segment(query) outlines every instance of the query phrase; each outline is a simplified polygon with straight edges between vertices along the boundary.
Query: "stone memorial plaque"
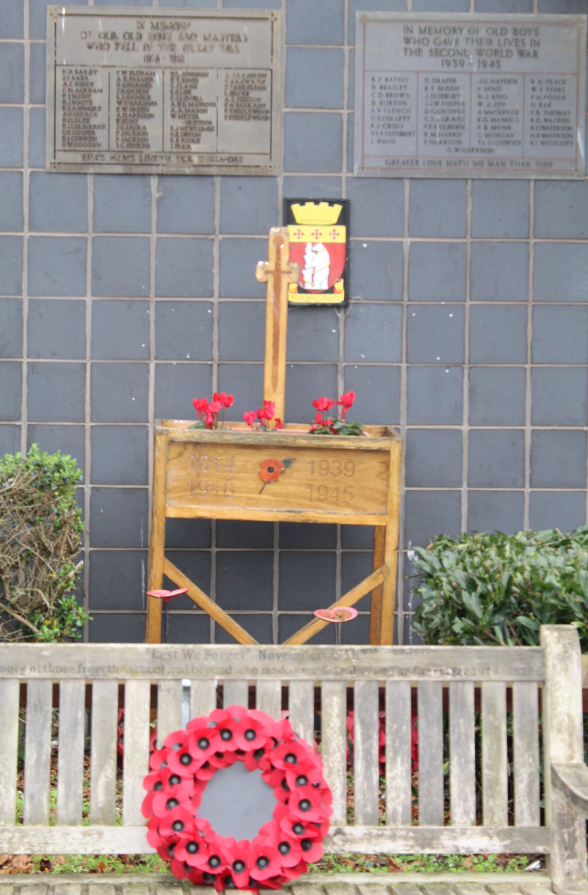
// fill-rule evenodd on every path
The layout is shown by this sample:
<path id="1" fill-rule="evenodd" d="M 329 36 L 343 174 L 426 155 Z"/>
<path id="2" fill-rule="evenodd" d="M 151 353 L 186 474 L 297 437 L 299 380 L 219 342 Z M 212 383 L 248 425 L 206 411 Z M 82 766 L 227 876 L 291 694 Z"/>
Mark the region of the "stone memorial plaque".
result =
<path id="1" fill-rule="evenodd" d="M 421 177 L 583 178 L 585 174 L 586 17 L 569 15 L 498 15 L 370 13 L 357 12 L 355 147 L 355 174 L 364 176 Z"/>
<path id="2" fill-rule="evenodd" d="M 218 10 L 62 7 L 50 6 L 47 11 L 47 103 L 46 168 L 50 171 L 199 174 L 276 174 L 278 170 L 281 102 L 280 53 L 280 12 Z"/>

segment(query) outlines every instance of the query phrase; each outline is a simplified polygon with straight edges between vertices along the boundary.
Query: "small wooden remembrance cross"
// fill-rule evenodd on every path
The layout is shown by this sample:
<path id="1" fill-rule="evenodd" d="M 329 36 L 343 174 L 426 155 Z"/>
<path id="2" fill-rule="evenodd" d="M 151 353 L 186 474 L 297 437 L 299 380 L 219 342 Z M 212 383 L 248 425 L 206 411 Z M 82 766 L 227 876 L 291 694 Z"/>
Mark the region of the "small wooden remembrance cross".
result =
<path id="1" fill-rule="evenodd" d="M 255 521 L 346 524 L 374 526 L 373 571 L 328 608 L 351 607 L 371 591 L 370 644 L 392 644 L 402 457 L 402 442 L 391 427 L 366 425 L 364 437 L 310 435 L 306 427 L 284 424 L 284 431 L 253 431 L 242 422 L 218 429 L 194 428 L 190 420 L 163 420 L 156 425 L 148 590 L 161 590 L 166 576 L 240 644 L 256 644 L 254 637 L 189 578 L 165 554 L 166 518 L 238 519 Z M 256 280 L 267 283 L 264 400 L 275 402 L 275 416 L 284 422 L 288 296 L 288 284 L 299 281 L 298 265 L 290 263 L 288 228 L 272 228 L 269 234 L 268 261 L 256 265 Z M 147 607 L 147 643 L 161 643 L 162 600 L 149 596 Z M 286 644 L 303 645 L 330 622 L 316 617 L 286 639 Z"/>

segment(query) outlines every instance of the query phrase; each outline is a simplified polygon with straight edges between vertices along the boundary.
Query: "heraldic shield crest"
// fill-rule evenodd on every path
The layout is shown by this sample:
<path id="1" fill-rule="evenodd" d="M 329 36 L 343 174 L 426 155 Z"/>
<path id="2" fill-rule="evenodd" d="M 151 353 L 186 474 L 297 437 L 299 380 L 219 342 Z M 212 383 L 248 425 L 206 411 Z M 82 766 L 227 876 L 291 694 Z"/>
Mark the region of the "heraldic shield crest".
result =
<path id="1" fill-rule="evenodd" d="M 299 264 L 300 274 L 299 282 L 289 284 L 288 298 L 291 304 L 339 304 L 346 304 L 347 292 L 348 245 L 349 233 L 348 219 L 349 211 L 349 200 L 324 201 L 320 200 L 289 199 L 285 201 L 286 221 L 289 233 L 290 249 L 290 262 Z"/>

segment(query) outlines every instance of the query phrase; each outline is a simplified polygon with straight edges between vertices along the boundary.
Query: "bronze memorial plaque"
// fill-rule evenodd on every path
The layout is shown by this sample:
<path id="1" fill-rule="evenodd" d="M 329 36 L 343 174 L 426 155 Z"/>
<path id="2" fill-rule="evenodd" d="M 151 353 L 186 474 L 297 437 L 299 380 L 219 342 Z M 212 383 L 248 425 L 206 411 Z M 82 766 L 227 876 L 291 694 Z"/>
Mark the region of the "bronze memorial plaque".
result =
<path id="1" fill-rule="evenodd" d="M 173 10 L 120 7 L 49 7 L 47 11 L 47 100 L 46 169 L 52 171 L 142 173 L 271 175 L 278 173 L 281 87 L 280 66 L 281 29 L 279 12 L 194 9 Z"/>
<path id="2" fill-rule="evenodd" d="M 355 151 L 355 174 L 364 176 L 413 177 L 585 178 L 586 17 L 577 15 L 500 15 L 372 13 L 357 12 Z"/>

